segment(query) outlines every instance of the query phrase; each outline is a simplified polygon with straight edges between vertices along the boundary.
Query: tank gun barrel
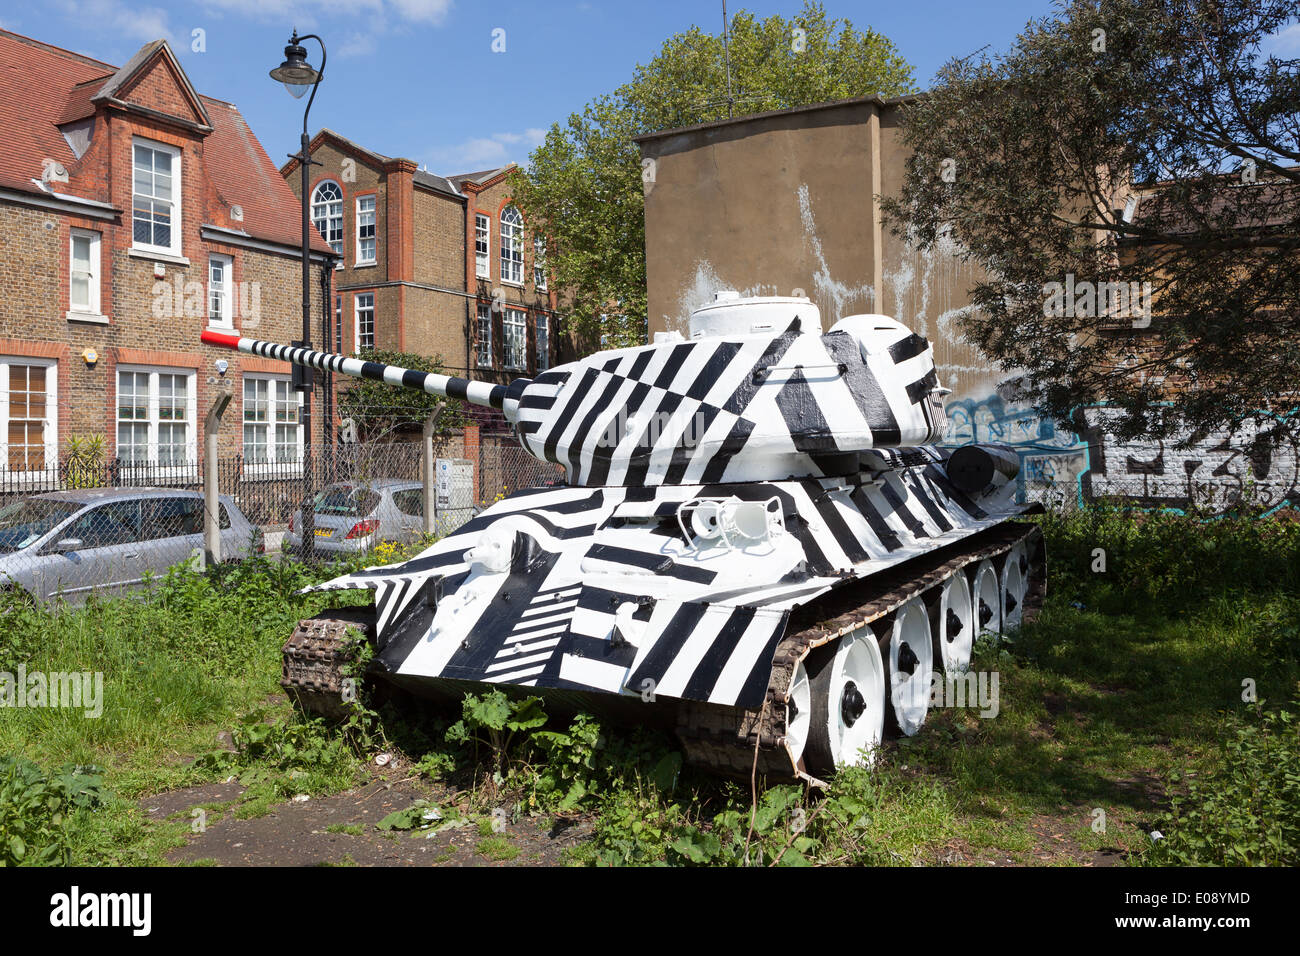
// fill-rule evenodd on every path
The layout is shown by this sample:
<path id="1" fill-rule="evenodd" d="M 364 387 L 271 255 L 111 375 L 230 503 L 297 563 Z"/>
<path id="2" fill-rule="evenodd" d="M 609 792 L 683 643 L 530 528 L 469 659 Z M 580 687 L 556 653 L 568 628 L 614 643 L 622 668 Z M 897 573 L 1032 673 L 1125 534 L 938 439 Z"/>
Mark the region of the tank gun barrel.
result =
<path id="1" fill-rule="evenodd" d="M 203 330 L 200 337 L 204 343 L 237 350 L 248 354 L 341 373 L 357 378 L 372 380 L 502 410 L 512 422 L 517 411 L 518 397 L 528 383 L 528 379 L 518 379 L 509 386 L 499 385 L 435 373 L 406 369 L 393 365 L 244 337 L 234 334 Z"/>

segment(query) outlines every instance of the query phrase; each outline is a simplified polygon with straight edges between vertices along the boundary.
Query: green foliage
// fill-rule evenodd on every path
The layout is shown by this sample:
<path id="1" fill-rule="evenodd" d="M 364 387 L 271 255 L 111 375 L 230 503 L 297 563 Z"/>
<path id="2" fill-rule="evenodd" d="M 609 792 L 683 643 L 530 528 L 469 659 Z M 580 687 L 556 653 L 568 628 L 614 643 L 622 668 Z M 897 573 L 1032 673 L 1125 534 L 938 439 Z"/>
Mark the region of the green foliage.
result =
<path id="1" fill-rule="evenodd" d="M 495 690 L 483 696 L 466 695 L 462 704 L 462 719 L 446 730 L 446 741 L 461 744 L 486 745 L 490 750 L 495 771 L 494 778 L 500 783 L 508 769 L 510 743 L 518 732 L 536 729 L 546 723 L 546 717 L 539 698 L 510 699 L 501 690 Z"/>
<path id="2" fill-rule="evenodd" d="M 446 829 L 457 829 L 473 825 L 473 821 L 468 818 L 454 805 L 443 806 L 427 799 L 417 799 L 410 806 L 387 815 L 374 826 L 381 831 L 423 831 L 431 833 Z"/>
<path id="3" fill-rule="evenodd" d="M 1293 712 L 1283 710 L 1275 712 L 1260 712 L 1236 726 L 1223 741 L 1218 765 L 1207 774 L 1172 774 L 1169 784 L 1175 791 L 1170 810 L 1156 822 L 1162 836 L 1142 858 L 1147 865 L 1294 866 L 1300 863 L 1300 727 Z"/>
<path id="4" fill-rule="evenodd" d="M 323 720 L 294 718 L 287 722 L 278 722 L 268 716 L 265 710 L 259 709 L 242 717 L 232 735 L 233 751 L 212 751 L 198 759 L 199 768 L 224 773 L 237 773 L 242 784 L 263 789 L 276 796 L 292 796 L 300 793 L 327 792 L 341 778 L 353 778 L 358 770 L 355 755 L 344 736 L 330 730 Z"/>
<path id="5" fill-rule="evenodd" d="M 449 400 L 420 391 L 369 380 L 360 380 L 344 377 L 338 403 L 339 419 L 350 418 L 355 422 L 361 442 L 379 440 L 397 431 L 421 429 L 425 420 L 438 408 L 443 408 L 435 429 L 435 438 L 446 434 L 466 421 L 464 402 Z M 364 359 L 422 372 L 444 374 L 441 355 L 430 358 L 419 354 L 382 350 L 364 350 L 359 356 Z"/>
<path id="6" fill-rule="evenodd" d="M 1300 102 L 1300 60 L 1271 39 L 1295 17 L 1295 0 L 1063 0 L 1050 15 L 1030 22 L 1006 53 L 951 61 L 940 71 L 930 92 L 906 108 L 902 142 L 912 155 L 900 193 L 881 202 L 893 232 L 918 246 L 967 260 L 988 276 L 973 289 L 963 328 L 970 341 L 1004 368 L 1021 373 L 1022 399 L 1063 422 L 1078 408 L 1103 401 L 1108 407 L 1107 430 L 1123 439 L 1211 433 L 1253 420 L 1262 439 L 1251 456 L 1263 462 L 1298 422 L 1281 420 L 1300 372 L 1293 322 L 1275 318 L 1300 314 L 1300 271 L 1295 268 L 1295 236 L 1300 228 L 1300 156 L 1295 139 L 1296 102 Z M 1147 302 L 1128 302 L 1134 287 Z"/>
<path id="7" fill-rule="evenodd" d="M 530 158 L 529 170 L 518 172 L 511 183 L 515 199 L 533 230 L 548 237 L 548 261 L 559 287 L 572 299 L 571 322 L 584 338 L 603 341 L 602 348 L 642 343 L 646 319 L 643 173 L 640 154 L 632 138 L 644 133 L 759 112 L 871 94 L 889 96 L 913 90 L 913 72 L 889 40 L 869 29 L 858 32 L 848 20 L 830 19 L 821 4 L 807 1 L 789 20 L 776 14 L 761 20 L 744 10 L 732 14 L 729 52 L 734 102 L 729 109 L 722 36 L 696 27 L 668 38 L 652 61 L 636 67 L 631 80 L 553 127 Z M 796 40 L 796 28 L 804 31 L 802 50 Z"/>
<path id="8" fill-rule="evenodd" d="M 578 714 L 566 732 L 537 731 L 531 739 L 545 758 L 536 775 L 534 793 L 547 808 L 562 812 L 577 808 L 587 796 L 599 774 L 598 751 L 604 743 L 599 724 L 588 715 Z"/>
<path id="9" fill-rule="evenodd" d="M 106 444 L 104 436 L 99 433 L 86 436 L 70 435 L 67 440 L 66 463 L 67 468 L 66 487 L 70 489 L 80 489 L 100 487 L 105 484 Z"/>
<path id="10" fill-rule="evenodd" d="M 69 821 L 77 811 L 92 810 L 100 805 L 106 797 L 98 768 L 67 764 L 50 774 L 34 763 L 20 757 L 0 756 L 0 866 L 27 865 L 67 865 L 72 835 L 68 831 Z"/>
<path id="11" fill-rule="evenodd" d="M 1035 519 L 1045 531 L 1052 589 L 1068 589 L 1089 606 L 1134 607 L 1135 602 L 1181 615 L 1197 605 L 1219 597 L 1277 593 L 1300 597 L 1300 522 L 1229 517 L 1209 521 L 1169 512 L 1144 513 L 1094 506 L 1067 514 L 1046 514 Z M 1096 571 L 1099 557 L 1104 557 L 1104 571 Z"/>

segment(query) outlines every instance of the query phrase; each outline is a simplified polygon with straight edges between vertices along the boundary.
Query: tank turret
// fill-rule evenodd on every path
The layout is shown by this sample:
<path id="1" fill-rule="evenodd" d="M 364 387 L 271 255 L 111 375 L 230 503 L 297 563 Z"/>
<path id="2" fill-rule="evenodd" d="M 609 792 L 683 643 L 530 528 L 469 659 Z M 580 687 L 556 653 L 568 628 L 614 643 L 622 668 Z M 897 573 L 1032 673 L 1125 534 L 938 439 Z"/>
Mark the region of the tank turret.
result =
<path id="1" fill-rule="evenodd" d="M 505 386 L 433 374 L 215 332 L 203 332 L 203 341 L 256 354 L 421 390 L 500 409 L 515 428 L 522 446 L 539 459 L 563 465 L 571 484 L 636 486 L 769 480 L 846 475 L 859 471 L 858 453 L 873 449 L 920 446 L 941 440 L 946 424 L 932 351 L 927 340 L 886 315 L 857 315 L 843 318 L 823 334 L 819 309 L 807 298 L 743 298 L 720 292 L 714 302 L 692 313 L 689 340 L 678 333 L 658 333 L 651 345 L 603 351 Z"/>

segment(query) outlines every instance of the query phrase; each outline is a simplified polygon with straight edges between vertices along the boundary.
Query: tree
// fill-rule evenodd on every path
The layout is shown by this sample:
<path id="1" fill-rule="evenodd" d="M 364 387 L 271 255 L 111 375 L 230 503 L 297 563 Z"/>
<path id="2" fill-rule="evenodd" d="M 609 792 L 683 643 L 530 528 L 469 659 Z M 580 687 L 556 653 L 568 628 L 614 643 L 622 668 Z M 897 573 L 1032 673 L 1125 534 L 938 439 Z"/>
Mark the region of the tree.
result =
<path id="1" fill-rule="evenodd" d="M 1085 405 L 1100 402 L 1114 406 L 1108 425 L 1121 439 L 1202 435 L 1253 422 L 1258 433 L 1280 438 L 1300 380 L 1300 61 L 1264 54 L 1263 47 L 1296 13 L 1292 0 L 1073 0 L 1044 20 L 1030 23 L 1005 57 L 947 63 L 932 91 L 906 110 L 905 142 L 914 152 L 900 196 L 882 203 L 893 230 L 923 249 L 948 240 L 990 276 L 974 289 L 966 336 L 1007 371 L 1023 372 L 1021 396 L 1064 423 Z"/>
<path id="2" fill-rule="evenodd" d="M 458 400 L 451 400 L 408 388 L 366 379 L 344 378 L 338 401 L 338 415 L 340 419 L 351 419 L 356 426 L 358 440 L 379 441 L 397 432 L 418 429 L 435 409 L 446 406 L 436 425 L 435 438 L 463 424 L 467 419 L 464 403 Z M 417 354 L 380 350 L 364 350 L 359 358 L 423 372 L 446 374 L 441 366 L 441 356 L 430 358 Z"/>
<path id="3" fill-rule="evenodd" d="M 572 299 L 570 326 L 586 338 L 600 338 L 609 346 L 641 343 L 647 319 L 643 176 L 648 176 L 633 138 L 639 134 L 727 118 L 730 110 L 743 115 L 871 94 L 890 96 L 913 91 L 913 72 L 889 40 L 869 29 L 859 33 L 848 20 L 828 19 L 822 4 L 806 1 L 801 11 L 789 20 L 775 15 L 760 21 L 744 10 L 731 17 L 728 50 L 731 68 L 730 103 L 722 37 L 695 27 L 670 37 L 650 64 L 636 66 L 631 80 L 550 129 L 544 142 L 531 154 L 529 169 L 516 171 L 512 186 L 515 199 L 533 229 L 548 237 L 548 262 L 558 285 Z"/>

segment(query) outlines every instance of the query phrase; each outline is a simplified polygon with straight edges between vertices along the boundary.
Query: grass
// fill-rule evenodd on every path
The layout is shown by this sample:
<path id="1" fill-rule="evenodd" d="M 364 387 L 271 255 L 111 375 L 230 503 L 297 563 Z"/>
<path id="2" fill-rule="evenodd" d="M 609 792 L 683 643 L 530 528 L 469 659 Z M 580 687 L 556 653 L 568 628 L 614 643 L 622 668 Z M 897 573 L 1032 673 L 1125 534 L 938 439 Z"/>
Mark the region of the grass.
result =
<path id="1" fill-rule="evenodd" d="M 518 847 L 510 843 L 508 839 L 498 836 L 483 838 L 476 844 L 476 852 L 481 856 L 492 861 L 507 861 L 515 859 L 521 852 Z"/>
<path id="2" fill-rule="evenodd" d="M 338 833 L 350 835 L 359 836 L 364 833 L 364 827 L 359 824 L 331 824 L 326 827 L 326 832 L 331 833 Z"/>
<path id="3" fill-rule="evenodd" d="M 1295 706 L 1300 678 L 1300 523 L 1230 519 L 1212 522 L 1099 510 L 1041 520 L 1048 543 L 1050 592 L 1042 614 L 1007 647 L 978 646 L 974 667 L 999 673 L 999 714 L 982 720 L 974 709 L 934 711 L 921 734 L 888 747 L 874 770 L 841 773 L 825 796 L 786 786 L 761 793 L 752 835 L 749 788 L 680 769 L 671 740 L 651 731 L 601 727 L 589 718 L 521 733 L 504 757 L 443 737 L 451 716 L 369 715 L 363 727 L 331 728 L 301 720 L 278 696 L 279 648 L 297 620 L 318 611 L 330 596 L 298 596 L 297 589 L 331 572 L 264 560 L 203 575 L 177 571 L 158 581 L 144 600 L 110 600 L 52 615 L 40 609 L 0 608 L 0 670 L 89 671 L 104 674 L 103 716 L 53 708 L 0 709 L 0 753 L 21 756 L 51 770 L 65 764 L 98 765 L 111 800 L 65 827 L 71 863 L 90 865 L 157 864 L 191 836 L 188 815 L 152 822 L 137 804 L 141 796 L 236 777 L 247 789 L 235 802 L 212 804 L 209 820 L 261 816 L 299 792 L 323 796 L 360 780 L 371 734 L 423 772 L 472 795 L 464 813 L 479 815 L 480 856 L 512 860 L 520 851 L 490 827 L 495 807 L 589 820 L 593 835 L 569 854 L 576 863 L 855 863 L 1088 863 L 1102 855 L 1131 861 L 1295 861 L 1284 837 L 1266 853 L 1225 851 L 1222 836 L 1198 836 L 1195 805 L 1167 820 L 1169 801 L 1186 794 L 1208 806 L 1197 781 L 1227 781 L 1242 752 L 1220 746 L 1258 723 L 1259 714 Z M 1152 854 L 1150 832 L 1159 827 L 1185 855 Z M 221 732 L 235 735 L 235 752 L 218 751 Z M 356 824 L 335 824 L 329 832 L 358 833 Z"/>

